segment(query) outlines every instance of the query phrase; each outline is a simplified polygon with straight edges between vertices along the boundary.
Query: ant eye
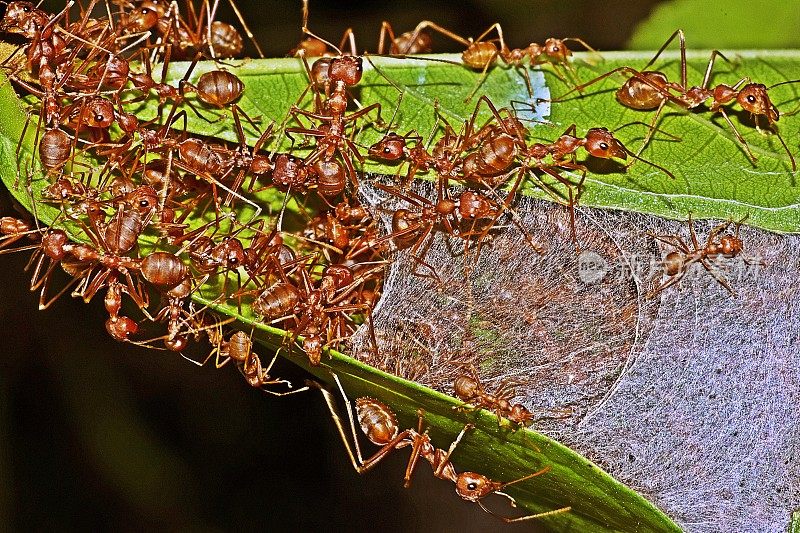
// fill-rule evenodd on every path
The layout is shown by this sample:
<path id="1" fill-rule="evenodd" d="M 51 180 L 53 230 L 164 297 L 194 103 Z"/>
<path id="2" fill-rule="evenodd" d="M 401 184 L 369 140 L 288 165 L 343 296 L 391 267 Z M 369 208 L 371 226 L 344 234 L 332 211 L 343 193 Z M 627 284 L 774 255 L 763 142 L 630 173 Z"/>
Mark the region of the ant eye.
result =
<path id="1" fill-rule="evenodd" d="M 756 100 L 755 96 L 751 94 L 747 96 L 747 101 L 752 104 L 756 102 Z"/>
<path id="2" fill-rule="evenodd" d="M 607 143 L 603 142 L 602 141 L 599 145 L 602 150 L 608 150 L 609 146 Z"/>
<path id="3" fill-rule="evenodd" d="M 477 490 L 478 486 L 477 483 L 473 482 L 472 482 L 468 484 L 468 489 L 472 491 Z"/>
<path id="4" fill-rule="evenodd" d="M 96 114 L 95 117 L 95 121 L 100 122 L 102 122 L 104 118 L 105 117 L 101 114 Z"/>

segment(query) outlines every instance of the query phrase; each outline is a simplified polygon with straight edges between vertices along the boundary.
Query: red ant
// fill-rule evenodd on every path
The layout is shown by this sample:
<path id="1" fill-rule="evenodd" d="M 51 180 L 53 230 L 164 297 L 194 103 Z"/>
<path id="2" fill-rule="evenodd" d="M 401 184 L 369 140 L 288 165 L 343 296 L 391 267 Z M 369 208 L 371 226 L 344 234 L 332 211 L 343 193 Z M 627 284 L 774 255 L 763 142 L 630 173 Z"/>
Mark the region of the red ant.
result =
<path id="1" fill-rule="evenodd" d="M 693 220 L 691 214 L 688 220 L 691 242 L 691 248 L 682 237 L 675 235 L 659 235 L 651 234 L 653 238 L 675 248 L 663 258 L 664 272 L 668 278 L 647 293 L 646 298 L 652 298 L 665 289 L 679 282 L 693 264 L 699 263 L 733 296 L 737 295 L 729 283 L 712 262 L 722 258 L 729 259 L 737 257 L 743 251 L 743 242 L 739 236 L 740 228 L 743 220 L 735 224 L 734 234 L 724 233 L 733 222 L 729 221 L 715 227 L 709 232 L 705 244 L 701 245 L 695 232 Z M 746 264 L 764 264 L 759 260 L 745 259 Z"/>
<path id="2" fill-rule="evenodd" d="M 216 355 L 215 364 L 216 368 L 220 368 L 230 361 L 234 361 L 249 385 L 275 396 L 285 396 L 306 391 L 309 387 L 304 387 L 282 392 L 274 391 L 264 387 L 274 385 L 286 385 L 289 389 L 293 386 L 285 379 L 272 378 L 269 373 L 277 358 L 279 351 L 275 353 L 269 365 L 263 367 L 259 357 L 253 350 L 252 337 L 241 331 L 234 331 L 226 341 L 222 333 L 221 326 L 209 331 L 209 338 L 214 348 L 205 361 Z"/>
<path id="3" fill-rule="evenodd" d="M 405 40 L 415 44 L 426 29 L 431 29 L 467 47 L 462 54 L 462 62 L 470 68 L 483 71 L 484 75 L 466 100 L 468 102 L 479 88 L 485 78 L 489 68 L 495 64 L 498 58 L 522 74 L 530 97 L 534 97 L 532 84 L 524 61 L 527 56 L 530 66 L 548 63 L 554 66 L 561 65 L 574 74 L 568 58 L 573 54 L 566 44 L 567 41 L 577 42 L 588 50 L 597 53 L 594 49 L 581 39 L 576 37 L 570 37 L 561 39 L 553 38 L 548 38 L 543 45 L 532 43 L 522 49 L 511 49 L 506 45 L 502 29 L 499 23 L 493 24 L 476 39 L 467 39 L 428 20 L 419 23 Z M 495 42 L 482 40 L 495 30 L 499 41 L 499 49 Z"/>
<path id="4" fill-rule="evenodd" d="M 411 483 L 411 477 L 420 457 L 430 463 L 435 477 L 453 482 L 459 498 L 476 503 L 486 512 L 508 523 L 540 518 L 570 511 L 570 507 L 514 518 L 508 518 L 496 514 L 484 506 L 481 500 L 492 494 L 498 494 L 508 499 L 512 506 L 516 507 L 515 498 L 501 491 L 506 487 L 549 472 L 550 466 L 509 482 L 494 481 L 483 475 L 473 472 L 457 473 L 450 459 L 452 454 L 467 432 L 475 426 L 469 424 L 465 425 L 447 451 L 434 447 L 427 430 L 423 430 L 424 412 L 418 409 L 418 426 L 400 431 L 395 413 L 385 404 L 373 398 L 364 397 L 356 399 L 355 408 L 361 429 L 371 442 L 382 448 L 366 460 L 362 456 L 356 430 L 352 407 L 337 375 L 332 375 L 346 404 L 352 439 L 355 450 L 355 455 L 331 393 L 319 384 L 311 383 L 321 391 L 354 468 L 360 474 L 370 470 L 394 450 L 411 446 L 412 450 L 404 477 L 404 485 L 407 489 Z"/>
<path id="5" fill-rule="evenodd" d="M 531 170 L 538 170 L 553 178 L 567 189 L 568 195 L 567 206 L 570 210 L 570 224 L 573 241 L 577 244 L 577 238 L 575 226 L 575 207 L 587 170 L 585 165 L 576 161 L 575 154 L 581 147 L 592 156 L 603 159 L 626 159 L 629 155 L 636 160 L 641 161 L 657 169 L 674 180 L 675 176 L 665 168 L 642 158 L 630 151 L 606 128 L 590 128 L 584 137 L 576 137 L 576 125 L 572 124 L 558 139 L 551 143 L 535 143 L 526 146 L 523 142 L 517 141 L 521 149 L 521 165 L 518 170 L 511 170 L 521 176 L 528 174 L 535 180 L 536 185 L 558 202 L 564 203 L 560 193 Z M 560 170 L 572 170 L 582 173 L 579 181 L 576 185 L 562 175 Z"/>
<path id="6" fill-rule="evenodd" d="M 521 404 L 510 402 L 514 395 L 513 390 L 513 383 L 509 380 L 503 380 L 493 393 L 487 393 L 481 383 L 474 366 L 468 365 L 466 373 L 459 374 L 453 382 L 453 389 L 456 396 L 464 402 L 471 405 L 475 409 L 483 409 L 492 410 L 497 417 L 499 424 L 502 417 L 506 417 L 514 423 L 520 426 L 526 426 L 533 420 L 534 414 Z"/>
<path id="7" fill-rule="evenodd" d="M 318 59 L 308 73 L 312 86 L 318 85 L 321 78 L 324 82 L 326 99 L 318 103 L 316 112 L 307 111 L 293 105 L 289 113 L 294 117 L 303 116 L 324 123 L 316 128 L 295 127 L 285 128 L 286 134 L 299 134 L 316 138 L 316 148 L 304 160 L 304 164 L 311 165 L 320 160 L 335 165 L 330 169 L 322 169 L 324 174 L 339 174 L 334 157 L 338 154 L 344 164 L 353 187 L 358 189 L 358 183 L 352 157 L 363 165 L 364 159 L 354 142 L 347 135 L 346 130 L 350 124 L 374 110 L 378 110 L 378 121 L 380 121 L 380 103 L 375 103 L 347 115 L 348 100 L 347 89 L 360 81 L 363 71 L 361 57 L 342 56 L 330 59 L 324 58 Z M 324 73 L 315 75 L 315 71 Z"/>
<path id="8" fill-rule="evenodd" d="M 641 71 L 625 66 L 619 67 L 578 86 L 555 101 L 559 101 L 576 90 L 580 91 L 618 72 L 623 72 L 631 76 L 616 93 L 618 101 L 629 108 L 640 110 L 656 110 L 651 129 L 638 153 L 642 151 L 649 141 L 655 125 L 667 101 L 688 110 L 693 110 L 709 101 L 708 112 L 721 114 L 749 158 L 755 163 L 757 160 L 747 143 L 728 116 L 725 107 L 737 103 L 753 117 L 757 130 L 759 117 L 764 115 L 770 129 L 774 132 L 791 160 L 792 171 L 796 170 L 795 158 L 775 127 L 775 123 L 779 120 L 780 114 L 777 108 L 770 99 L 767 91 L 772 87 L 796 81 L 782 82 L 769 88 L 762 84 L 750 82 L 748 77 L 741 78 L 734 86 L 719 84 L 712 88 L 708 87 L 716 56 L 728 59 L 718 51 L 712 51 L 701 86 L 689 86 L 687 80 L 687 68 L 685 38 L 682 30 L 676 30 Z M 679 37 L 681 60 L 681 83 L 670 82 L 663 72 L 647 70 L 676 37 Z"/>
<path id="9" fill-rule="evenodd" d="M 215 20 L 219 0 L 215 0 L 212 8 L 208 0 L 202 0 L 199 13 L 191 0 L 185 2 L 187 13 L 185 18 L 181 16 L 176 2 L 167 3 L 161 0 L 143 0 L 129 13 L 123 12 L 120 22 L 121 32 L 138 34 L 155 28 L 176 59 L 188 59 L 199 53 L 207 54 L 213 59 L 235 58 L 241 55 L 244 45 L 242 37 L 235 27 L 227 23 Z M 229 0 L 229 3 L 246 34 L 255 48 L 260 58 L 265 56 L 235 3 Z"/>

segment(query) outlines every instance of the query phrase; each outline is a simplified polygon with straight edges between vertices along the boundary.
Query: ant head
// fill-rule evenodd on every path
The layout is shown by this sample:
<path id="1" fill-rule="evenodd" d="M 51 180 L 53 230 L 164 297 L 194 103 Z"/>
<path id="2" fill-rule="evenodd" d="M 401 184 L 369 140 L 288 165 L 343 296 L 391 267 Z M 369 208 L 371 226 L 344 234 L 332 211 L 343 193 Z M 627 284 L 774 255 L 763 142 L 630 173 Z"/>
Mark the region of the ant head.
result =
<path id="1" fill-rule="evenodd" d="M 59 201 L 64 200 L 79 194 L 79 188 L 71 180 L 63 177 L 57 179 L 54 183 L 42 189 L 41 194 L 42 198 Z M 0 225 L 0 232 L 7 234 L 8 232 L 3 231 Z M 4 221 L 10 217 L 3 217 L 2 221 Z"/>
<path id="2" fill-rule="evenodd" d="M 84 116 L 87 126 L 97 128 L 106 128 L 112 125 L 114 121 L 114 107 L 112 102 L 102 97 L 93 97 L 86 106 Z"/>
<path id="3" fill-rule="evenodd" d="M 356 398 L 356 411 L 361 428 L 363 432 L 371 442 L 377 445 L 383 445 L 389 442 L 397 436 L 399 432 L 397 420 L 395 415 L 387 405 L 373 398 L 366 397 Z"/>
<path id="4" fill-rule="evenodd" d="M 511 408 L 508 418 L 519 424 L 523 425 L 527 425 L 533 420 L 534 416 L 532 412 L 531 412 L 521 404 L 514 404 Z"/>
<path id="5" fill-rule="evenodd" d="M 329 76 L 331 80 L 344 82 L 346 86 L 354 86 L 360 82 L 363 74 L 363 63 L 361 57 L 347 55 L 334 58 L 330 61 Z"/>
<path id="6" fill-rule="evenodd" d="M 492 205 L 484 195 L 478 192 L 469 190 L 464 190 L 459 197 L 459 213 L 462 218 L 471 219 L 480 219 L 490 217 L 493 213 Z"/>
<path id="7" fill-rule="evenodd" d="M 158 196 L 154 188 L 149 185 L 140 185 L 126 195 L 125 201 L 130 204 L 133 208 L 138 209 L 143 216 L 148 216 L 158 207 Z"/>
<path id="8" fill-rule="evenodd" d="M 764 115 L 771 124 L 779 119 L 779 113 L 777 109 L 770 99 L 768 95 L 766 86 L 762 84 L 751 83 L 744 86 L 737 95 L 736 99 L 742 108 L 754 115 Z"/>
<path id="9" fill-rule="evenodd" d="M 369 156 L 388 161 L 395 161 L 400 159 L 405 155 L 406 142 L 405 138 L 393 132 L 391 132 L 384 136 L 381 140 L 369 147 L 368 152 Z"/>
<path id="10" fill-rule="evenodd" d="M 127 17 L 126 25 L 126 29 L 133 33 L 148 31 L 157 25 L 161 17 L 155 8 L 147 6 L 141 6 Z"/>
<path id="11" fill-rule="evenodd" d="M 46 256 L 56 261 L 60 260 L 64 257 L 65 253 L 64 247 L 69 241 L 67 234 L 61 230 L 51 230 L 44 235 L 42 239 L 42 248 Z"/>
<path id="12" fill-rule="evenodd" d="M 315 85 L 319 88 L 323 88 L 330 84 L 330 67 L 333 59 L 329 57 L 321 57 L 314 62 L 311 67 L 311 76 Z"/>
<path id="13" fill-rule="evenodd" d="M 502 483 L 495 482 L 483 475 L 473 472 L 461 472 L 456 479 L 456 492 L 462 499 L 473 502 L 476 502 L 486 496 L 502 488 Z"/>
<path id="14" fill-rule="evenodd" d="M 255 155 L 249 169 L 251 173 L 258 176 L 263 175 L 269 172 L 273 167 L 272 163 L 268 156 Z"/>
<path id="15" fill-rule="evenodd" d="M 736 236 L 732 235 L 723 235 L 720 239 L 720 249 L 723 254 L 727 256 L 734 256 L 741 252 L 743 247 L 742 240 Z"/>
<path id="16" fill-rule="evenodd" d="M 392 228 L 394 233 L 405 231 L 412 227 L 413 223 L 411 220 L 409 220 L 411 213 L 409 210 L 401 208 L 394 211 L 392 218 Z"/>
<path id="17" fill-rule="evenodd" d="M 48 22 L 48 18 L 46 13 L 36 8 L 33 3 L 25 1 L 20 2 L 10 2 L 3 18 L 0 22 L 0 31 L 22 35 L 27 39 L 34 39 L 36 35 Z"/>
<path id="18" fill-rule="evenodd" d="M 608 129 L 604 128 L 591 128 L 587 133 L 585 139 L 585 148 L 592 156 L 605 159 L 617 158 L 622 159 L 627 159 L 627 151 L 622 143 L 616 139 Z"/>
<path id="19" fill-rule="evenodd" d="M 332 264 L 325 268 L 323 275 L 323 279 L 328 278 L 332 280 L 334 289 L 337 290 L 345 287 L 353 282 L 354 276 L 353 271 L 347 266 L 340 264 Z"/>
<path id="20" fill-rule="evenodd" d="M 306 353 L 312 366 L 317 366 L 320 364 L 323 347 L 322 337 L 318 334 L 315 333 L 306 335 L 301 346 Z"/>
<path id="21" fill-rule="evenodd" d="M 562 39 L 553 38 L 549 38 L 545 41 L 544 52 L 548 57 L 557 62 L 565 62 L 568 57 L 573 54 Z"/>
<path id="22" fill-rule="evenodd" d="M 224 264 L 225 268 L 233 269 L 243 264 L 246 258 L 243 246 L 237 238 L 226 238 L 223 242 L 213 248 L 211 252 L 212 259 L 219 264 Z"/>
<path id="23" fill-rule="evenodd" d="M 138 331 L 138 324 L 130 318 L 125 316 L 116 316 L 108 319 L 105 324 L 107 332 L 116 340 L 125 342 Z"/>

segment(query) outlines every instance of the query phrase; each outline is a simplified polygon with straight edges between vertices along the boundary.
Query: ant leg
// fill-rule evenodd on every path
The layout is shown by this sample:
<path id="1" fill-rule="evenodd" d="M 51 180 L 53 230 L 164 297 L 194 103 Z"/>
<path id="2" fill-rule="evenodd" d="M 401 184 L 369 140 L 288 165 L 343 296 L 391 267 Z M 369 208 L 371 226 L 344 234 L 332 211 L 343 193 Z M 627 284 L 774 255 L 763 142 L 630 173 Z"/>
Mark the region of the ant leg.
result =
<path id="1" fill-rule="evenodd" d="M 571 506 L 569 506 L 554 510 L 515 518 L 510 518 L 499 515 L 489 510 L 480 502 L 477 502 L 482 509 L 491 515 L 501 520 L 506 523 L 512 523 L 551 516 L 571 511 Z M 516 501 L 508 495 L 499 491 L 495 491 L 495 493 L 509 498 L 514 506 L 516 505 Z"/>
<path id="2" fill-rule="evenodd" d="M 272 391 L 266 388 L 260 387 L 262 391 L 271 395 L 280 397 L 283 396 L 287 396 L 309 390 L 311 389 L 307 384 L 306 386 L 288 391 L 280 392 Z M 263 369 L 264 374 L 268 376 L 280 352 L 280 348 L 275 354 L 267 367 Z M 270 382 L 270 384 L 284 384 L 289 388 L 293 387 L 288 380 L 276 379 Z"/>
<path id="3" fill-rule="evenodd" d="M 582 84 L 576 86 L 569 91 L 554 99 L 552 98 L 548 100 L 544 99 L 539 101 L 560 102 L 564 101 L 565 97 L 575 92 L 581 92 L 586 88 L 607 78 L 617 73 L 622 72 L 628 73 L 632 77 L 641 75 L 641 71 L 626 66 L 622 66 L 614 69 Z"/>
<path id="4" fill-rule="evenodd" d="M 443 27 L 431 21 L 425 20 L 419 23 L 413 31 L 412 31 L 408 42 L 413 43 L 417 41 L 419 34 L 426 29 L 430 29 L 461 44 L 466 47 L 469 47 L 472 43 L 470 40 L 466 39 Z"/>
<path id="5" fill-rule="evenodd" d="M 246 34 L 256 49 L 258 54 L 259 58 L 266 58 L 254 35 L 246 23 L 244 18 L 242 14 L 237 6 L 233 0 L 229 0 L 229 3 Z"/>
<path id="6" fill-rule="evenodd" d="M 720 112 L 731 129 L 742 147 L 743 147 L 751 161 L 754 163 L 758 160 L 757 159 L 750 150 L 749 146 L 745 140 L 736 128 L 735 126 L 724 109 L 720 107 L 718 110 Z"/>
<path id="7" fill-rule="evenodd" d="M 701 258 L 699 261 L 703 266 L 715 279 L 721 285 L 735 298 L 737 294 L 730 284 L 720 271 L 705 258 Z"/>
<path id="8" fill-rule="evenodd" d="M 491 58 L 487 60 L 484 66 L 480 77 L 474 88 L 464 101 L 466 103 L 470 102 L 472 98 L 482 85 L 485 81 L 488 76 L 488 70 L 496 60 L 499 55 L 499 51 L 495 51 L 491 57 Z"/>
<path id="9" fill-rule="evenodd" d="M 341 49 L 337 47 L 332 43 L 315 34 L 309 30 L 308 25 L 309 8 L 308 6 L 309 0 L 303 0 L 302 12 L 303 14 L 303 20 L 301 30 L 303 34 L 309 36 L 318 40 L 324 43 L 329 46 L 336 51 L 339 56 L 343 55 Z"/>
<path id="10" fill-rule="evenodd" d="M 689 213 L 688 220 L 688 224 L 690 232 L 690 237 L 695 250 L 695 251 L 700 249 L 699 245 L 699 241 L 696 234 L 694 227 L 694 222 L 693 217 L 691 213 Z M 713 230 L 709 236 L 708 244 L 713 238 Z"/>
<path id="11" fill-rule="evenodd" d="M 450 463 L 450 458 L 452 454 L 465 435 L 467 431 L 474 429 L 474 424 L 466 424 L 449 447 L 446 453 L 442 458 L 434 472 L 434 476 L 438 478 L 442 478 L 442 474 L 445 469 Z"/>
<path id="12" fill-rule="evenodd" d="M 667 102 L 667 99 L 662 99 L 649 125 L 649 130 L 644 139 L 642 144 L 639 148 L 635 153 L 635 157 L 639 158 L 641 154 L 647 146 L 651 140 L 656 130 L 656 125 L 660 117 Z"/>
<path id="13" fill-rule="evenodd" d="M 674 247 L 678 249 L 687 255 L 693 252 L 679 236 L 671 235 L 658 235 L 648 232 L 648 235 L 657 240 L 663 243 Z"/>
<path id="14" fill-rule="evenodd" d="M 379 36 L 379 40 L 377 52 L 378 55 L 392 55 L 399 52 L 396 46 L 396 38 L 392 26 L 386 21 L 382 21 Z M 389 47 L 388 54 L 385 48 L 385 44 L 387 33 L 391 43 Z"/>
<path id="15" fill-rule="evenodd" d="M 717 50 L 713 50 L 710 57 L 701 87 L 701 88 L 705 89 L 709 83 L 714 64 L 717 56 L 721 57 L 721 58 L 730 63 L 729 59 L 723 54 Z M 683 89 L 686 90 L 686 81 L 683 77 Z M 686 75 L 685 66 L 684 62 L 682 74 L 684 76 Z"/>
<path id="16" fill-rule="evenodd" d="M 681 272 L 671 277 L 666 281 L 658 285 L 648 292 L 645 296 L 646 299 L 650 299 L 654 297 L 659 293 L 664 290 L 678 283 L 686 273 L 686 267 Z"/>
<path id="17" fill-rule="evenodd" d="M 679 36 L 681 60 L 681 85 L 684 90 L 687 88 L 687 68 L 686 55 L 685 36 L 683 30 L 679 29 L 675 31 L 659 49 L 650 61 L 640 70 L 645 71 L 654 64 L 657 59 L 675 38 Z"/>

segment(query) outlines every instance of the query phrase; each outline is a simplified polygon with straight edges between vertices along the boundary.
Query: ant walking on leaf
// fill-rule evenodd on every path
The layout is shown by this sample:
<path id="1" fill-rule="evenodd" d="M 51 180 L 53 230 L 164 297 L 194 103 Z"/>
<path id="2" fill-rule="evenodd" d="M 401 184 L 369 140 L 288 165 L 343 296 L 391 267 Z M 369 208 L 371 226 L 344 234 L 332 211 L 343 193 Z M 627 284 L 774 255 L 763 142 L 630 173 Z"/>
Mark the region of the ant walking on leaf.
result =
<path id="1" fill-rule="evenodd" d="M 655 126 L 668 102 L 686 110 L 694 110 L 705 104 L 711 114 L 720 113 L 746 154 L 754 164 L 757 160 L 749 145 L 733 123 L 726 108 L 736 103 L 750 115 L 757 130 L 761 131 L 759 121 L 762 116 L 767 120 L 767 129 L 775 134 L 790 160 L 792 171 L 797 171 L 795 159 L 776 127 L 780 113 L 767 92 L 777 86 L 796 82 L 800 80 L 785 81 L 769 87 L 760 83 L 753 83 L 749 77 L 743 77 L 733 85 L 721 84 L 709 87 L 712 72 L 717 57 L 729 61 L 719 50 L 712 51 L 701 85 L 689 86 L 687 79 L 687 63 L 684 31 L 677 29 L 642 70 L 638 70 L 628 66 L 621 66 L 577 86 L 552 102 L 562 101 L 573 92 L 580 91 L 616 73 L 623 73 L 631 76 L 616 92 L 616 98 L 623 106 L 637 110 L 656 110 L 650 130 L 637 154 L 641 153 L 649 142 L 655 130 Z M 681 79 L 679 83 L 670 81 L 664 72 L 647 70 L 677 36 L 680 44 L 680 65 Z"/>
<path id="2" fill-rule="evenodd" d="M 517 501 L 502 489 L 546 473 L 550 470 L 549 466 L 517 479 L 507 482 L 494 481 L 484 475 L 474 472 L 457 473 L 450 458 L 468 431 L 475 427 L 471 424 L 466 424 L 446 451 L 435 447 L 424 425 L 424 410 L 418 410 L 418 424 L 416 429 L 411 428 L 400 431 L 396 415 L 387 405 L 373 398 L 364 397 L 356 399 L 355 406 L 360 427 L 370 441 L 381 448 L 368 459 L 363 458 L 358 440 L 352 408 L 337 375 L 332 374 L 346 405 L 353 445 L 356 449 L 354 453 L 343 422 L 338 413 L 332 394 L 319 384 L 309 382 L 320 389 L 354 468 L 360 474 L 373 468 L 394 450 L 411 446 L 412 450 L 404 477 L 404 487 L 409 488 L 412 475 L 420 458 L 430 462 L 435 477 L 453 482 L 459 497 L 466 501 L 477 503 L 486 512 L 508 523 L 523 521 L 569 512 L 572 507 L 565 507 L 555 510 L 512 518 L 499 515 L 487 508 L 481 500 L 494 493 L 508 499 L 512 507 L 517 507 Z"/>

